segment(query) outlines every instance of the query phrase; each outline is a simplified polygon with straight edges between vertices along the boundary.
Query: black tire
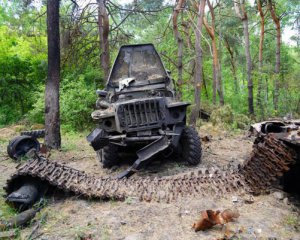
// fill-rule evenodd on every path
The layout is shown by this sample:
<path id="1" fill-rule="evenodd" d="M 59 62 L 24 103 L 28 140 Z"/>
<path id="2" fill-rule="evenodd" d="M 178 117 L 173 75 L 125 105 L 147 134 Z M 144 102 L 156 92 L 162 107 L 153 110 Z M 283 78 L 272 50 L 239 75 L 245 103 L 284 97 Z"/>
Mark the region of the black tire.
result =
<path id="1" fill-rule="evenodd" d="M 119 159 L 119 153 L 118 155 L 119 149 L 119 148 L 117 145 L 109 144 L 97 152 L 97 156 L 98 160 L 102 163 L 103 168 L 110 168 L 118 163 Z"/>
<path id="2" fill-rule="evenodd" d="M 27 152 L 31 149 L 34 149 L 38 152 L 40 149 L 40 144 L 37 139 L 33 138 L 34 137 L 23 135 L 25 136 L 18 136 L 11 140 L 8 145 L 7 148 L 7 152 L 9 156 L 10 157 L 15 160 L 19 160 L 21 157 L 25 156 Z"/>
<path id="3" fill-rule="evenodd" d="M 24 131 L 21 132 L 21 136 L 25 136 L 24 135 L 33 137 L 34 138 L 44 138 L 45 136 L 45 130 L 43 129 L 39 129 L 41 130 Z"/>
<path id="4" fill-rule="evenodd" d="M 181 155 L 184 160 L 187 161 L 188 164 L 193 165 L 197 165 L 202 162 L 201 161 L 202 151 L 200 138 L 197 132 L 194 128 L 186 126 L 183 130 L 180 140 L 181 148 Z"/>

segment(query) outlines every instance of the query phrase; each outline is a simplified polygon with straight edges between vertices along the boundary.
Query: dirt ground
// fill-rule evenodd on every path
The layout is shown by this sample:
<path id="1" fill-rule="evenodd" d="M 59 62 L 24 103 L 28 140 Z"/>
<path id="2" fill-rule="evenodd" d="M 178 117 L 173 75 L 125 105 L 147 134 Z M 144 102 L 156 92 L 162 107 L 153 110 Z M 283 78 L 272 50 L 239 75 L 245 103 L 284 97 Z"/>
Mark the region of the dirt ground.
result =
<path id="1" fill-rule="evenodd" d="M 110 200 L 106 202 L 82 199 L 80 197 L 56 196 L 47 199 L 47 204 L 28 227 L 20 230 L 19 239 L 27 239 L 38 222 L 42 222 L 32 239 L 65 239 L 142 240 L 155 239 L 159 240 L 204 239 L 223 239 L 225 228 L 218 226 L 206 231 L 194 232 L 191 226 L 199 217 L 200 211 L 205 209 L 222 210 L 229 208 L 237 208 L 241 215 L 235 222 L 228 224 L 233 239 L 300 239 L 299 202 L 295 197 L 282 192 L 277 189 L 272 189 L 269 195 L 255 196 L 253 204 L 246 204 L 241 196 L 229 195 L 225 198 L 188 198 L 172 203 L 152 203 L 140 202 L 133 198 L 129 198 L 122 202 Z M 229 163 L 242 163 L 251 153 L 253 139 L 249 138 L 246 133 L 228 133 L 206 124 L 199 131 L 202 136 L 210 136 L 210 141 L 202 143 L 203 151 L 202 163 L 198 167 L 218 167 L 222 168 Z M 102 169 L 96 158 L 95 154 L 85 139 L 85 134 L 63 136 L 63 147 L 61 151 L 52 152 L 50 158 L 95 175 L 101 175 L 116 174 L 127 167 L 126 164 L 111 170 Z M 4 194 L 2 188 L 5 184 L 6 179 L 14 172 L 17 164 L 7 157 L 6 148 L 8 141 L 11 137 L 18 135 L 19 127 L 0 128 L 0 193 Z M 183 161 L 170 161 L 154 162 L 148 169 L 136 174 L 141 176 L 148 175 L 154 176 L 169 175 L 191 170 L 196 167 L 187 166 Z M 14 214 L 4 202 L 2 197 L 0 203 L 0 220 Z"/>

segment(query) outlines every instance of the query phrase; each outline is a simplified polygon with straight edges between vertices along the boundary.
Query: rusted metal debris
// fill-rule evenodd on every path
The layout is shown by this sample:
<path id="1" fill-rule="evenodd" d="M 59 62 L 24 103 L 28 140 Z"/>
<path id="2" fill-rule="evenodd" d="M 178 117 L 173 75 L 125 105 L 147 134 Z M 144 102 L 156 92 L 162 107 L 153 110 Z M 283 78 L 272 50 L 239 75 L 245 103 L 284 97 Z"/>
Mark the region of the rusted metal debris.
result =
<path id="1" fill-rule="evenodd" d="M 250 129 L 250 133 L 256 136 L 261 137 L 259 136 L 264 136 L 271 133 L 277 138 L 281 140 L 294 145 L 295 146 L 300 147 L 300 120 L 281 121 L 277 120 L 272 120 L 274 121 L 266 121 L 258 123 L 251 125 Z"/>
<path id="2" fill-rule="evenodd" d="M 249 159 L 244 164 L 234 168 L 232 167 L 225 171 L 216 168 L 195 170 L 190 172 L 171 176 L 151 178 L 150 177 L 122 179 L 117 179 L 110 177 L 103 177 L 97 178 L 82 171 L 77 170 L 39 156 L 28 161 L 18 168 L 17 172 L 7 181 L 6 191 L 8 196 L 15 191 L 26 181 L 33 178 L 37 181 L 43 182 L 67 192 L 70 192 L 90 198 L 107 199 L 123 200 L 129 197 L 136 197 L 143 201 L 159 201 L 170 202 L 183 197 L 190 196 L 206 196 L 213 195 L 222 196 L 231 192 L 242 193 L 258 194 L 266 191 L 277 177 L 289 170 L 290 165 L 294 163 L 295 154 L 293 150 L 280 140 L 276 139 L 271 133 L 261 138 L 260 141 L 253 146 L 253 151 Z"/>
<path id="3" fill-rule="evenodd" d="M 286 144 L 292 151 L 296 152 L 295 156 L 296 162 L 293 166 L 288 172 L 284 173 L 280 180 L 281 185 L 283 186 L 283 190 L 287 192 L 292 193 L 300 194 L 300 187 L 299 183 L 300 179 L 300 120 L 296 120 L 282 121 L 275 120 L 273 121 L 267 121 L 254 124 L 251 126 L 250 131 L 251 134 L 257 137 L 255 142 L 258 142 L 268 134 L 272 134 L 276 138 L 280 140 Z"/>
<path id="4" fill-rule="evenodd" d="M 238 218 L 240 216 L 238 210 L 236 209 L 227 209 L 223 211 L 216 210 L 218 211 L 208 210 L 201 211 L 200 215 L 200 219 L 196 222 L 194 223 L 192 227 L 196 232 L 202 230 L 206 230 L 218 224 L 223 225 L 229 222 L 231 222 Z"/>

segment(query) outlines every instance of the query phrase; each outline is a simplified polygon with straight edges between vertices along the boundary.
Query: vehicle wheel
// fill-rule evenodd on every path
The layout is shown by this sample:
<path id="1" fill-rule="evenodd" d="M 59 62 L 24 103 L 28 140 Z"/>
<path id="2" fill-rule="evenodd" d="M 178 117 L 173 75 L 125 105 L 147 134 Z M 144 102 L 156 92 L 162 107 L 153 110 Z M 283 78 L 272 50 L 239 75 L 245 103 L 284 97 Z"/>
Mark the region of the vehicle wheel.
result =
<path id="1" fill-rule="evenodd" d="M 196 165 L 200 163 L 202 154 L 201 141 L 199 136 L 197 132 L 194 128 L 186 126 L 183 130 L 180 140 L 181 148 L 181 157 L 191 165 Z"/>
<path id="2" fill-rule="evenodd" d="M 115 145 L 111 144 L 109 144 L 97 152 L 97 157 L 102 164 L 103 168 L 110 168 L 118 163 L 119 157 L 118 155 L 119 147 Z"/>
<path id="3" fill-rule="evenodd" d="M 8 145 L 7 148 L 7 152 L 10 158 L 15 159 L 13 160 L 18 160 L 22 157 L 26 155 L 26 154 L 29 150 L 34 149 L 38 152 L 40 149 L 40 144 L 38 140 L 30 136 L 23 135 L 25 136 L 18 136 L 11 140 Z"/>

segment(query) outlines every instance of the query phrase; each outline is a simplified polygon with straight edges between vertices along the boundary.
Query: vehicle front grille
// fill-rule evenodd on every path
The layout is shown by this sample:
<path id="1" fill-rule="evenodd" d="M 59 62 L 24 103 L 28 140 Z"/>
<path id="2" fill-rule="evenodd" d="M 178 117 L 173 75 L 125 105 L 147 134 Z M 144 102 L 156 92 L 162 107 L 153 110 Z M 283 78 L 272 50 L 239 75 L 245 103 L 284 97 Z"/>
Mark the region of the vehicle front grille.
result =
<path id="1" fill-rule="evenodd" d="M 151 127 L 160 126 L 163 119 L 163 114 L 160 107 L 160 103 L 159 99 L 150 99 L 148 100 L 139 101 L 123 104 L 121 104 L 118 109 L 118 115 L 120 122 L 121 127 L 132 129 L 133 128 L 137 128 L 151 126 Z"/>

